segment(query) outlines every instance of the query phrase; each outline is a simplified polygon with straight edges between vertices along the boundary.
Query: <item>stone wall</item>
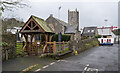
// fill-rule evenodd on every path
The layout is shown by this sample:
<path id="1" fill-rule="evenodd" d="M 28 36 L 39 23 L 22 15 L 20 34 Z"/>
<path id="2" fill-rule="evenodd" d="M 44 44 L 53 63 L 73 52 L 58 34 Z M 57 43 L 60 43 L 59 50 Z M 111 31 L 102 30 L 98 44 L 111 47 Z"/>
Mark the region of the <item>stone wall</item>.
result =
<path id="1" fill-rule="evenodd" d="M 3 34 L 2 37 L 2 42 L 4 42 L 8 43 L 8 46 L 2 46 L 2 60 L 5 60 L 6 58 L 6 52 L 8 56 L 8 60 L 10 58 L 14 58 L 16 55 L 16 35 L 12 34 Z"/>
<path id="2" fill-rule="evenodd" d="M 98 45 L 98 40 L 95 38 L 90 38 L 92 39 L 79 40 L 77 41 L 73 40 L 75 41 L 70 41 L 69 47 L 71 50 L 75 50 L 74 49 L 79 52 L 84 51 L 93 47 L 94 47 Z"/>

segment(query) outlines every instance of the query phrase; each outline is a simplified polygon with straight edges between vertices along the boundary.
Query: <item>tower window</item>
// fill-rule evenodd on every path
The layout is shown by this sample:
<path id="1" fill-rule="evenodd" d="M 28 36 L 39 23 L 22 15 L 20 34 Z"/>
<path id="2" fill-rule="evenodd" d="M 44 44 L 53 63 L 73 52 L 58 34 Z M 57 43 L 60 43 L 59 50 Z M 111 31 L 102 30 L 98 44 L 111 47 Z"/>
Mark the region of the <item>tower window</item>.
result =
<path id="1" fill-rule="evenodd" d="M 73 20 L 73 15 L 71 18 L 72 22 Z"/>

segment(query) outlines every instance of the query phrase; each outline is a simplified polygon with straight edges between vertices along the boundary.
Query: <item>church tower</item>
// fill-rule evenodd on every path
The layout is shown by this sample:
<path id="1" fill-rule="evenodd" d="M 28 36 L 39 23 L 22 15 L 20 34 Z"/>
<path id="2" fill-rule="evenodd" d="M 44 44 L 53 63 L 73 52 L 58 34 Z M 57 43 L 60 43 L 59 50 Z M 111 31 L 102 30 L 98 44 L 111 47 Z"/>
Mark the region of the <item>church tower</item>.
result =
<path id="1" fill-rule="evenodd" d="M 74 11 L 69 11 L 68 9 L 68 24 L 75 25 L 78 29 L 79 25 L 79 11 L 77 11 L 77 9 Z"/>

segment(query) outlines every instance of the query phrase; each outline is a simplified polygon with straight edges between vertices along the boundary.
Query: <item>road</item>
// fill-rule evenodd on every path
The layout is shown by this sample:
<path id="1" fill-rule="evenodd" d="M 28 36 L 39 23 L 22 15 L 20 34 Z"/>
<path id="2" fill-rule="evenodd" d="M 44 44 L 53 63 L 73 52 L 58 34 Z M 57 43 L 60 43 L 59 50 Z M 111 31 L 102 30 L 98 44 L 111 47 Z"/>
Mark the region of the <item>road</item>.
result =
<path id="1" fill-rule="evenodd" d="M 116 44 L 112 46 L 101 46 L 93 48 L 79 54 L 80 55 L 70 57 L 59 61 L 58 63 L 57 61 L 52 65 L 47 65 L 47 67 L 45 68 L 39 69 L 42 71 L 83 71 L 83 70 L 88 63 L 92 69 L 93 68 L 100 70 L 98 71 L 118 71 L 118 44 Z"/>
<path id="2" fill-rule="evenodd" d="M 39 64 L 39 67 L 37 67 L 31 70 L 32 71 L 83 71 L 83 70 L 86 66 L 87 65 L 89 64 L 90 66 L 88 67 L 98 69 L 100 71 L 118 71 L 118 44 L 114 44 L 113 46 L 101 46 L 95 47 L 81 53 L 79 53 L 76 57 L 75 55 L 64 59 L 59 60 L 55 60 L 43 58 L 39 58 L 36 56 L 31 56 L 18 58 L 9 60 L 5 62 L 4 61 L 2 66 L 3 71 L 21 71 L 26 68 L 30 66 L 35 64 Z"/>

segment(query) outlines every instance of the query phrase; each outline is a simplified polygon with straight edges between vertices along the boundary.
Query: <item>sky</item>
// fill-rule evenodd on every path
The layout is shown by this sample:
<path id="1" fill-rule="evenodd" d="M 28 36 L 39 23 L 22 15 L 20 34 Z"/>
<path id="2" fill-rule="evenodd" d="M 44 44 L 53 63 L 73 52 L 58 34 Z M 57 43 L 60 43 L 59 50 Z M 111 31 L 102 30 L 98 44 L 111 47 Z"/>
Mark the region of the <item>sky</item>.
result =
<path id="1" fill-rule="evenodd" d="M 62 20 L 66 22 L 68 22 L 68 8 L 71 11 L 75 10 L 77 8 L 78 11 L 79 9 L 79 29 L 84 27 L 95 26 L 99 27 L 106 26 L 118 26 L 118 0 L 28 0 L 24 1 L 31 7 L 28 7 L 20 8 L 16 10 L 14 8 L 14 12 L 9 11 L 5 11 L 3 14 L 3 17 L 11 18 L 12 17 L 23 19 L 24 22 L 26 22 L 32 14 L 33 15 L 36 16 L 45 20 L 49 17 L 50 14 L 53 14 L 53 16 Z M 61 5 L 61 7 L 60 13 L 59 11 L 58 9 Z M 107 19 L 108 21 L 106 22 L 103 20 Z M 59 12 L 60 16 L 59 18 Z"/>

